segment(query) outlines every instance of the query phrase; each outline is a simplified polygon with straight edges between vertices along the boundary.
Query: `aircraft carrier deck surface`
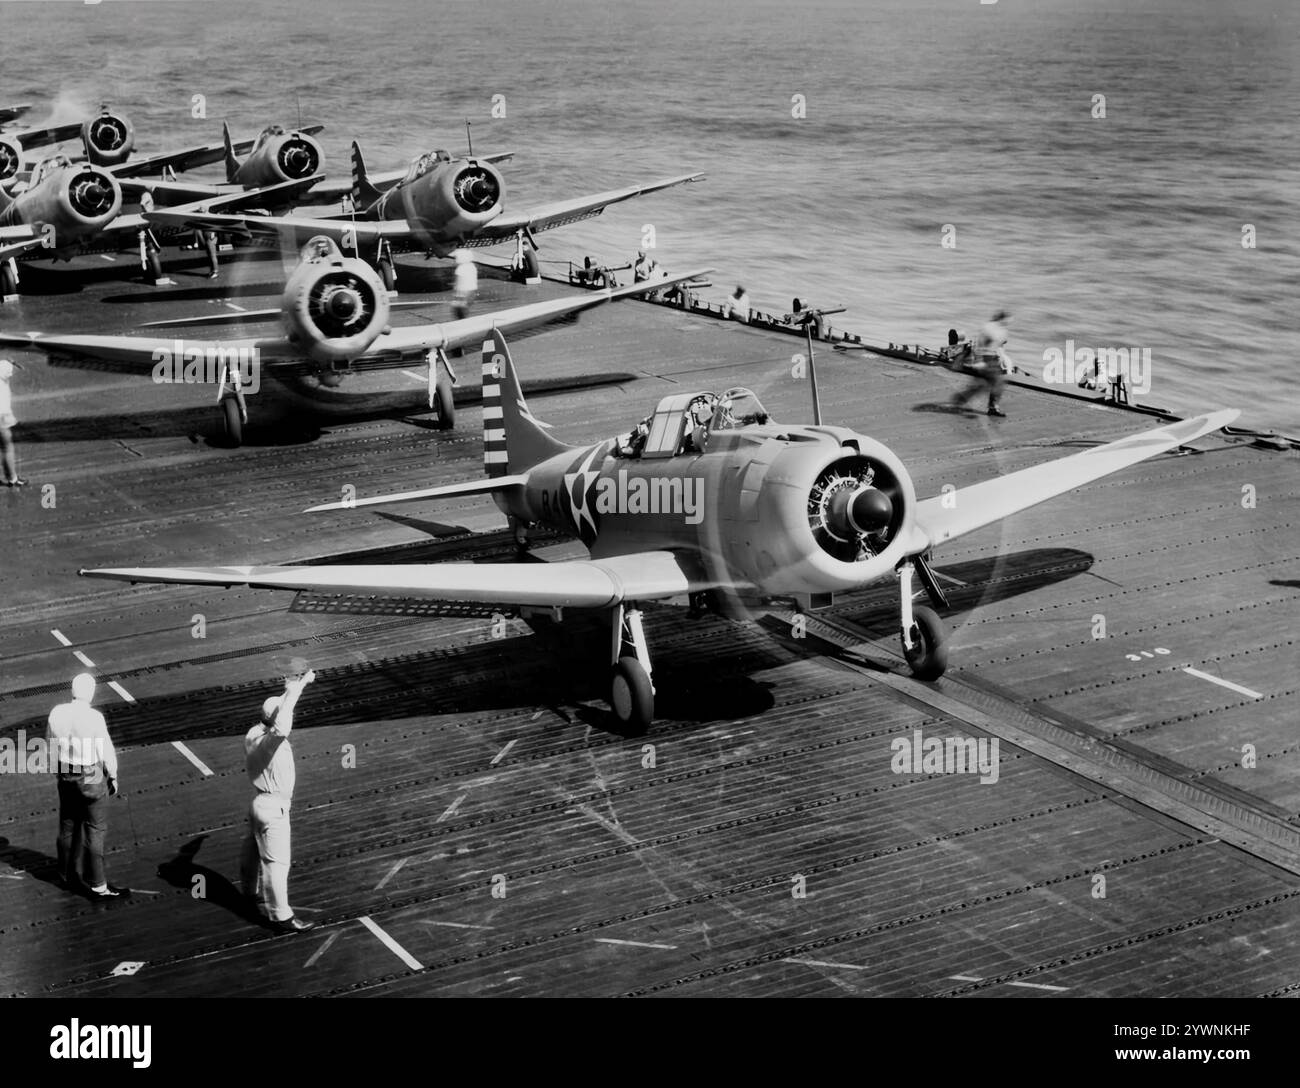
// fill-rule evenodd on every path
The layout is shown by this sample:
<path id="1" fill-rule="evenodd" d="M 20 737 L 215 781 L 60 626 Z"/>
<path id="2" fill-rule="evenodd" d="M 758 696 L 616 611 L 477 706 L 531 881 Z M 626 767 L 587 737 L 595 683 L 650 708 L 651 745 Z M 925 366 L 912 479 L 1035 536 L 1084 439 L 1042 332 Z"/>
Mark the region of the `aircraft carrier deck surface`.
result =
<path id="1" fill-rule="evenodd" d="M 979 997 L 1285 995 L 1300 993 L 1300 752 L 1296 707 L 1300 564 L 1297 456 L 1219 434 L 1129 469 L 935 552 L 951 605 L 951 669 L 933 685 L 911 679 L 898 651 L 896 586 L 883 583 L 814 615 L 801 639 L 780 612 L 739 623 L 667 606 L 646 609 L 660 716 L 644 738 L 619 736 L 604 702 L 608 632 L 579 619 L 550 634 L 467 608 L 356 615 L 328 602 L 281 593 L 132 586 L 77 578 L 78 567 L 513 558 L 513 543 L 487 498 L 304 516 L 352 484 L 361 497 L 474 478 L 482 472 L 477 356 L 463 360 L 457 430 L 440 433 L 417 411 L 309 424 L 259 401 L 243 449 L 222 448 L 213 390 L 56 366 L 16 353 L 19 462 L 32 487 L 0 494 L 7 557 L 0 575 L 0 737 L 36 734 L 86 661 L 102 680 L 97 697 L 121 750 L 122 796 L 111 805 L 108 874 L 135 894 L 101 907 L 55 884 L 56 792 L 47 776 L 5 775 L 0 815 L 0 993 L 26 995 L 946 995 Z M 570 443 L 628 430 L 666 391 L 749 385 L 778 420 L 809 418 L 808 383 L 790 377 L 797 339 L 627 300 L 514 346 L 532 409 Z M 960 378 L 943 370 L 820 346 L 818 370 L 826 418 L 880 438 L 903 458 L 924 496 L 1155 426 L 1156 421 L 1085 401 L 1012 388 L 1004 421 L 945 407 Z M 234 882 L 249 797 L 240 739 L 295 657 L 309 660 L 319 677 L 299 705 L 292 900 L 320 929 L 277 938 L 242 914 Z M 5 328 L 115 333 L 144 320 L 275 303 L 279 263 L 250 262 L 211 284 L 182 269 L 173 288 L 28 273 L 32 293 L 0 312 Z M 999 775 L 893 773 L 891 740 L 923 735 L 999 739 Z M 568 292 L 484 278 L 485 307 Z M 445 274 L 408 274 L 402 288 L 447 288 Z M 567 554 L 577 545 L 541 540 L 542 555 Z M 444 317 L 437 304 L 394 320 Z"/>

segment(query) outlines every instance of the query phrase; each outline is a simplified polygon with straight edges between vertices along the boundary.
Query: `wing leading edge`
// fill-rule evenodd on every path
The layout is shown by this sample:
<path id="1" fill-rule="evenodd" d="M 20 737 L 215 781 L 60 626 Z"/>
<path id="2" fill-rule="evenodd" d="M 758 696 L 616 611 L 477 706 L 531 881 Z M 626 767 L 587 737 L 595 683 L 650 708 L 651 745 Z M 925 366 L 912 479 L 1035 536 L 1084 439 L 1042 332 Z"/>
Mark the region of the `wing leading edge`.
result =
<path id="1" fill-rule="evenodd" d="M 916 552 L 953 539 L 1097 479 L 1187 443 L 1229 425 L 1240 413 L 1234 409 L 1209 413 L 1133 435 L 1060 459 L 1054 460 L 924 500 L 917 507 L 916 526 L 926 539 L 915 542 Z"/>
<path id="2" fill-rule="evenodd" d="M 130 582 L 206 586 L 228 588 L 238 586 L 335 594 L 392 595 L 413 600 L 437 600 L 537 607 L 607 608 L 626 600 L 664 599 L 714 587 L 686 557 L 669 551 L 652 551 L 598 560 L 584 560 L 547 563 L 451 563 L 420 565 L 287 566 L 188 568 L 131 568 L 80 570 L 82 576 Z"/>

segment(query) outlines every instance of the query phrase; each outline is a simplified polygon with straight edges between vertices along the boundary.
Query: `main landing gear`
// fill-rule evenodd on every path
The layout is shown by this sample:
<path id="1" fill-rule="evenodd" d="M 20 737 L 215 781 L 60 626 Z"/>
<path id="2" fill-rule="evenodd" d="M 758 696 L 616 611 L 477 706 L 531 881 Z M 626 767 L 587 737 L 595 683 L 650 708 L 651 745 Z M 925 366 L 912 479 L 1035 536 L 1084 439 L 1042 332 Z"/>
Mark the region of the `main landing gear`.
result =
<path id="1" fill-rule="evenodd" d="M 242 445 L 243 426 L 248 422 L 247 406 L 242 389 L 242 381 L 239 362 L 227 363 L 223 371 L 218 393 L 218 402 L 220 406 L 227 444 L 234 449 Z"/>
<path id="2" fill-rule="evenodd" d="M 431 409 L 435 409 L 437 414 L 437 426 L 439 430 L 452 430 L 455 424 L 455 405 L 452 389 L 458 382 L 458 378 L 448 359 L 444 350 L 440 347 L 429 352 L 427 356 L 428 372 L 428 404 Z"/>
<path id="3" fill-rule="evenodd" d="M 527 285 L 534 285 L 541 283 L 540 265 L 536 251 L 536 244 L 531 231 L 520 230 L 516 232 L 516 251 L 511 264 L 512 278 Z"/>
<path id="4" fill-rule="evenodd" d="M 141 266 L 147 281 L 153 286 L 165 286 L 175 283 L 164 274 L 161 261 L 161 246 L 151 230 L 140 230 L 138 236 L 139 249 Z"/>
<path id="5" fill-rule="evenodd" d="M 625 606 L 621 601 L 612 612 L 612 659 L 610 703 L 618 722 L 629 734 L 638 735 L 646 731 L 654 716 L 654 690 L 651 678 L 651 664 L 643 629 L 641 612 L 633 605 Z"/>
<path id="6" fill-rule="evenodd" d="M 947 608 L 947 601 L 923 556 L 918 555 L 909 563 L 905 561 L 898 569 L 900 592 L 901 634 L 904 656 L 914 675 L 921 680 L 934 680 L 943 675 L 947 666 L 947 634 L 944 624 L 936 612 L 925 606 L 912 606 L 912 579 L 914 572 L 918 574 L 932 601 L 941 608 Z"/>

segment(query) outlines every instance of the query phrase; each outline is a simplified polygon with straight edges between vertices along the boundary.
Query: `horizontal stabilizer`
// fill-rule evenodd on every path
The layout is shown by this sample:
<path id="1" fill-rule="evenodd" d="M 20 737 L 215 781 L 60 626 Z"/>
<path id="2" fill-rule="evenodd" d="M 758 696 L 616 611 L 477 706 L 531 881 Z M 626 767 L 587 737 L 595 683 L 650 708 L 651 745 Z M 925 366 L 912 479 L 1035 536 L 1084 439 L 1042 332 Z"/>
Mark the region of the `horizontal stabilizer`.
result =
<path id="1" fill-rule="evenodd" d="M 527 477 L 520 475 L 480 480 L 370 498 L 324 504 L 309 508 L 304 512 L 309 513 L 349 509 L 372 506 L 394 504 L 432 499 L 484 494 L 507 490 L 525 483 Z"/>

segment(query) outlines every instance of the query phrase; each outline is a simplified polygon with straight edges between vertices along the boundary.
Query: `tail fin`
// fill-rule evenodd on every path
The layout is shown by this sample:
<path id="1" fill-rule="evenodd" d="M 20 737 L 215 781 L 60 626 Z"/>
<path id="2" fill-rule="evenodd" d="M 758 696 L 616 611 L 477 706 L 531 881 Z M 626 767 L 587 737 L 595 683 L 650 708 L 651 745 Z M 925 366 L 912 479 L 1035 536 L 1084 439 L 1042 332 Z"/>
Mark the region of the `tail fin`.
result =
<path id="1" fill-rule="evenodd" d="M 381 193 L 369 180 L 366 166 L 358 142 L 354 140 L 351 147 L 352 187 L 352 197 L 354 206 L 360 211 L 367 209 L 380 199 Z"/>
<path id="2" fill-rule="evenodd" d="M 494 330 L 483 343 L 482 352 L 483 375 L 482 396 L 485 471 L 490 478 L 522 473 L 549 457 L 570 448 L 547 433 L 543 424 L 532 415 L 524 400 L 515 368 L 503 335 Z"/>
<path id="3" fill-rule="evenodd" d="M 224 159 L 228 183 L 235 183 L 237 175 L 241 165 L 235 154 L 228 122 L 223 122 Z"/>

